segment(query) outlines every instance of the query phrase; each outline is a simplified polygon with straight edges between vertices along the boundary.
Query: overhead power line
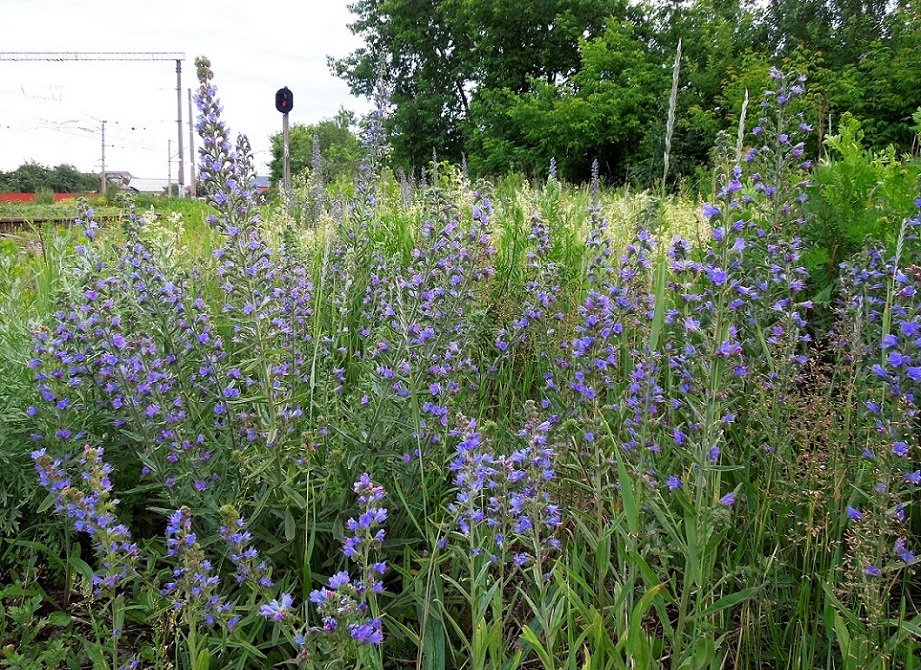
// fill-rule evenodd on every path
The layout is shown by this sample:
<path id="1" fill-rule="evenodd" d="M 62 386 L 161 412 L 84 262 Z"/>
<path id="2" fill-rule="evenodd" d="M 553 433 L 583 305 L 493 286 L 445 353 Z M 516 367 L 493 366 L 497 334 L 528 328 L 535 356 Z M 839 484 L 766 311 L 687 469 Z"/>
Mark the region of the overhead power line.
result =
<path id="1" fill-rule="evenodd" d="M 185 54 L 181 52 L 0 52 L 0 61 L 132 61 L 185 60 Z"/>
<path id="2" fill-rule="evenodd" d="M 15 52 L 0 52 L 0 61 L 51 61 L 55 62 L 72 61 L 88 62 L 93 61 L 174 61 L 177 80 L 177 121 L 179 156 L 179 166 L 178 181 L 181 188 L 184 184 L 183 137 L 182 120 L 182 98 L 181 65 L 186 55 L 182 52 L 29 52 L 17 51 Z M 104 180 L 104 173 L 105 159 L 104 154 L 105 144 L 103 140 L 102 171 Z M 104 127 L 105 121 L 102 121 L 103 127 L 102 133 L 104 138 Z"/>

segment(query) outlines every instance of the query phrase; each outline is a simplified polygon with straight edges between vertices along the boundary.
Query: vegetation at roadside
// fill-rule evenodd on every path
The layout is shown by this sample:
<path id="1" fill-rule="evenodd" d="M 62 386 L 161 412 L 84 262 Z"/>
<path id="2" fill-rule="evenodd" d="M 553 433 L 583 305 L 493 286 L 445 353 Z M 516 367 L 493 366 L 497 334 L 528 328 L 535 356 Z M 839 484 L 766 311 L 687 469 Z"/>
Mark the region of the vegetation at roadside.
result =
<path id="1" fill-rule="evenodd" d="M 712 192 L 704 196 L 604 186 L 597 163 L 588 186 L 566 184 L 552 160 L 546 178 L 475 181 L 459 166 L 433 160 L 421 180 L 389 167 L 387 86 L 378 86 L 355 183 L 346 192 L 309 175 L 289 198 L 267 205 L 256 203 L 247 141 L 234 141 L 222 120 L 209 62 L 198 59 L 201 169 L 208 200 L 128 203 L 121 226 L 100 227 L 88 202 L 73 227 L 0 245 L 0 495 L 10 509 L 0 520 L 0 666 L 23 668 L 265 668 L 288 662 L 304 668 L 687 668 L 913 668 L 921 648 L 921 595 L 917 587 L 921 455 L 917 393 L 921 385 L 920 200 L 905 201 L 905 190 L 921 193 L 915 161 L 866 147 L 854 122 L 843 122 L 818 165 L 809 158 L 808 81 L 797 73 L 768 71 L 763 106 L 742 113 L 738 131 L 715 139 Z"/>

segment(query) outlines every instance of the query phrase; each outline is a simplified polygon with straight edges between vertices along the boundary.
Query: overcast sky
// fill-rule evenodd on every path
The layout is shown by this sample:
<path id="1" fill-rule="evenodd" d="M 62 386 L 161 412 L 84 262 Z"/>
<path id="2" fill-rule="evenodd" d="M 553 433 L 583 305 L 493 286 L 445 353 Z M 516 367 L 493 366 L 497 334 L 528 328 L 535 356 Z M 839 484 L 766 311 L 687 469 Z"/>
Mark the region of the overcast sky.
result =
<path id="1" fill-rule="evenodd" d="M 234 135 L 241 132 L 250 138 L 259 174 L 267 174 L 269 135 L 281 131 L 282 117 L 274 108 L 274 91 L 286 85 L 295 93 L 290 122 L 312 123 L 334 115 L 342 106 L 362 114 L 371 107 L 366 100 L 352 97 L 345 83 L 328 72 L 326 56 L 343 57 L 361 44 L 346 27 L 354 18 L 347 9 L 348 0 L 285 2 L 278 0 L 0 0 L 0 52 L 182 52 L 186 56 L 182 64 L 182 110 L 186 184 L 189 180 L 188 88 L 196 89 L 194 58 L 202 54 L 210 58 L 225 118 Z M 9 172 L 30 159 L 49 167 L 68 162 L 84 172 L 99 172 L 102 154 L 102 120 L 106 121 L 105 163 L 107 170 L 127 170 L 137 177 L 167 179 L 169 148 L 173 153 L 170 171 L 175 182 L 178 170 L 177 103 L 175 61 L 135 62 L 10 61 L 0 55 L 0 170 Z"/>

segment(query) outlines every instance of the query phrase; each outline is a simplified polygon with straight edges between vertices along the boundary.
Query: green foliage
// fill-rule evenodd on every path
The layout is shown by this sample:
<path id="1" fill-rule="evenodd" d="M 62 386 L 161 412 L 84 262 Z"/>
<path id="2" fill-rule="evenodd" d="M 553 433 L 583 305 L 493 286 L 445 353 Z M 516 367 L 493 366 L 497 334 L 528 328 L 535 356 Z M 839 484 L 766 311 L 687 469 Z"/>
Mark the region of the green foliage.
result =
<path id="1" fill-rule="evenodd" d="M 6 173 L 0 172 L 0 191 L 31 193 L 46 191 L 61 193 L 86 193 L 98 190 L 100 181 L 99 175 L 78 172 L 72 165 L 61 164 L 51 169 L 34 162 L 30 162 L 22 165 L 14 171 Z"/>
<path id="2" fill-rule="evenodd" d="M 493 156 L 485 149 L 496 141 L 494 128 L 485 127 L 475 133 L 471 166 L 478 171 L 501 171 L 513 167 L 531 174 L 543 171 L 552 158 L 556 158 L 562 176 L 571 181 L 586 181 L 593 160 L 598 159 L 605 175 L 622 182 L 634 154 L 632 150 L 649 132 L 652 121 L 662 106 L 662 96 L 668 89 L 671 74 L 647 58 L 645 49 L 631 22 L 611 20 L 600 37 L 581 43 L 582 68 L 562 86 L 533 81 L 533 92 L 512 97 L 505 91 L 505 100 L 512 104 L 504 112 L 510 122 L 512 139 L 519 138 L 517 150 L 527 157 L 528 163 L 514 165 L 502 164 L 503 155 Z"/>
<path id="3" fill-rule="evenodd" d="M 356 94 L 370 95 L 381 62 L 386 69 L 386 80 L 392 85 L 394 110 L 391 123 L 395 159 L 401 167 L 417 170 L 428 162 L 434 149 L 442 157 L 459 163 L 471 132 L 482 127 L 481 116 L 472 109 L 479 98 L 508 90 L 513 96 L 533 91 L 534 81 L 552 84 L 571 75 L 579 66 L 578 40 L 598 34 L 611 13 L 622 13 L 622 4 L 598 0 L 551 0 L 546 2 L 481 0 L 423 4 L 410 0 L 359 0 L 349 7 L 358 18 L 349 27 L 364 39 L 366 44 L 345 58 L 329 61 L 334 72 L 345 79 Z"/>
<path id="4" fill-rule="evenodd" d="M 670 170 L 677 182 L 707 165 L 717 132 L 734 128 L 746 88 L 753 99 L 760 95 L 767 69 L 778 61 L 808 76 L 812 87 L 809 117 L 820 137 L 809 149 L 822 151 L 821 139 L 847 110 L 863 121 L 867 146 L 880 151 L 891 143 L 899 154 L 912 148 L 911 114 L 921 105 L 921 22 L 916 3 L 776 0 L 766 5 L 732 0 L 632 4 L 594 0 L 516 0 L 512 3 L 487 0 L 425 4 L 410 1 L 359 0 L 350 6 L 357 19 L 350 27 L 366 44 L 348 56 L 329 63 L 357 94 L 369 95 L 381 63 L 394 90 L 392 122 L 395 166 L 417 172 L 435 152 L 457 163 L 465 155 L 474 175 L 501 175 L 512 169 L 535 177 L 553 156 L 559 163 L 562 175 L 571 180 L 587 181 L 594 157 L 611 180 L 648 186 L 661 176 L 669 80 L 662 70 L 670 67 L 679 38 L 683 38 L 684 49 Z"/>
<path id="5" fill-rule="evenodd" d="M 803 233 L 809 245 L 806 261 L 815 292 L 821 296 L 820 302 L 828 302 L 831 283 L 837 277 L 839 265 L 864 248 L 870 239 L 881 241 L 892 251 L 904 219 L 912 215 L 915 208 L 915 198 L 921 184 L 921 163 L 909 156 L 900 157 L 893 146 L 877 152 L 866 146 L 862 123 L 847 113 L 839 123 L 838 133 L 825 138 L 826 156 L 815 171 L 810 203 L 811 218 Z"/>
<path id="6" fill-rule="evenodd" d="M 64 667 L 65 660 L 73 657 L 72 617 L 64 611 L 57 610 L 43 611 L 54 605 L 39 586 L 27 586 L 18 580 L 0 589 L 0 667 L 18 670 L 48 670 Z"/>

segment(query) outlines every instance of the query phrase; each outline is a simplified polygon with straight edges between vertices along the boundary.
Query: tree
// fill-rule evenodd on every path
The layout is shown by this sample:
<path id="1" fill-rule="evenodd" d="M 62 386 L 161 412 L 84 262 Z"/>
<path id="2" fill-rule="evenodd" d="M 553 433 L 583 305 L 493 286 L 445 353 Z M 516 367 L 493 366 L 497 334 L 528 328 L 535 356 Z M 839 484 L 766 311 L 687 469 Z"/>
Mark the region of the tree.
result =
<path id="1" fill-rule="evenodd" d="M 0 190 L 12 192 L 31 193 L 48 190 L 60 193 L 83 193 L 98 190 L 100 182 L 99 175 L 79 172 L 73 165 L 61 164 L 52 169 L 32 161 L 21 165 L 16 170 L 6 173 L 0 173 Z"/>
<path id="2" fill-rule="evenodd" d="M 513 167 L 527 172 L 545 170 L 551 158 L 555 158 L 562 176 L 572 180 L 583 180 L 589 176 L 592 160 L 598 159 L 602 169 L 610 178 L 620 181 L 626 176 L 634 149 L 647 133 L 649 126 L 658 120 L 662 97 L 667 96 L 670 85 L 670 72 L 653 60 L 631 21 L 611 19 L 602 35 L 580 43 L 581 68 L 565 82 L 557 85 L 544 82 L 534 82 L 534 92 L 504 97 L 511 144 L 524 144 L 528 151 L 514 154 L 521 163 Z M 502 170 L 513 166 L 500 166 L 490 150 L 493 128 L 488 128 L 474 137 L 476 166 Z"/>
<path id="3" fill-rule="evenodd" d="M 459 126 L 469 107 L 467 84 L 472 76 L 469 54 L 472 47 L 472 36 L 464 29 L 458 13 L 464 3 L 457 0 L 442 2 L 435 0 L 358 0 L 348 7 L 359 18 L 348 27 L 365 41 L 365 45 L 345 58 L 328 60 L 332 71 L 347 81 L 354 94 L 370 96 L 382 68 L 391 90 L 395 110 L 389 130 L 395 155 L 407 166 L 423 166 L 430 158 L 434 148 L 447 157 L 459 157 L 462 147 Z"/>
<path id="4" fill-rule="evenodd" d="M 366 45 L 342 59 L 329 59 L 332 71 L 347 81 L 355 94 L 368 96 L 381 66 L 392 89 L 393 114 L 390 128 L 396 163 L 411 168 L 427 164 L 434 149 L 444 159 L 459 160 L 472 131 L 482 124 L 473 111 L 475 101 L 482 96 L 489 97 L 507 90 L 517 95 L 532 91 L 538 82 L 556 83 L 572 75 L 579 65 L 578 38 L 599 34 L 608 15 L 626 2 L 607 0 L 357 0 L 349 8 L 358 18 L 349 28 L 363 39 Z"/>
<path id="5" fill-rule="evenodd" d="M 100 178 L 98 175 L 83 173 L 77 170 L 73 165 L 61 164 L 55 167 L 51 172 L 49 182 L 50 187 L 54 192 L 63 193 L 82 193 L 99 190 Z"/>
<path id="6" fill-rule="evenodd" d="M 886 39 L 873 41 L 858 65 L 865 93 L 861 100 L 864 104 L 854 111 L 864 119 L 864 127 L 872 138 L 874 148 L 881 148 L 891 143 L 901 150 L 908 151 L 915 140 L 916 132 L 912 116 L 921 106 L 921 10 L 905 7 L 895 10 L 889 18 Z"/>
<path id="7" fill-rule="evenodd" d="M 397 166 L 412 168 L 427 164 L 435 150 L 441 158 L 457 161 L 465 154 L 474 173 L 543 172 L 552 156 L 566 178 L 585 179 L 593 157 L 598 157 L 611 178 L 648 184 L 662 174 L 665 128 L 669 107 L 670 73 L 679 38 L 684 43 L 669 172 L 676 179 L 707 163 L 718 132 L 734 128 L 746 89 L 757 105 L 771 65 L 808 75 L 809 118 L 819 133 L 809 153 L 821 152 L 821 137 L 846 110 L 862 120 L 869 145 L 880 148 L 891 142 L 901 151 L 909 150 L 914 137 L 911 115 L 921 106 L 921 14 L 916 0 L 653 0 L 642 4 L 621 0 L 356 0 L 350 7 L 358 19 L 349 27 L 364 40 L 364 47 L 329 64 L 359 94 L 368 95 L 381 70 L 393 90 L 390 132 Z M 753 124 L 759 116 L 753 107 L 748 115 Z"/>
<path id="8" fill-rule="evenodd" d="M 809 75 L 809 87 L 814 104 L 813 113 L 821 136 L 833 131 L 836 120 L 849 112 L 859 119 L 866 134 L 865 141 L 870 148 L 880 150 L 891 144 L 899 151 L 910 151 L 915 136 L 911 115 L 921 104 L 921 8 L 916 0 L 889 2 L 882 0 L 773 0 L 765 20 L 771 29 L 777 55 L 794 64 Z"/>
<path id="9" fill-rule="evenodd" d="M 349 110 L 341 109 L 335 116 L 310 125 L 294 123 L 289 129 L 289 156 L 292 175 L 298 175 L 311 168 L 313 160 L 313 142 L 315 134 L 319 140 L 322 177 L 324 183 L 330 183 L 344 177 L 350 177 L 356 170 L 361 158 L 361 145 L 352 129 L 356 126 L 355 114 Z M 271 136 L 272 159 L 270 163 L 270 174 L 272 182 L 277 184 L 281 181 L 283 169 L 283 137 L 280 132 Z"/>

